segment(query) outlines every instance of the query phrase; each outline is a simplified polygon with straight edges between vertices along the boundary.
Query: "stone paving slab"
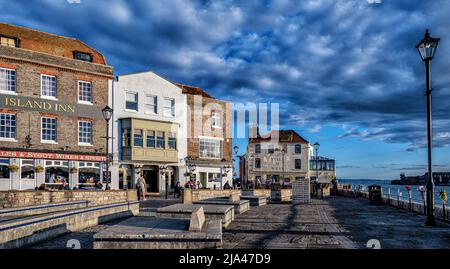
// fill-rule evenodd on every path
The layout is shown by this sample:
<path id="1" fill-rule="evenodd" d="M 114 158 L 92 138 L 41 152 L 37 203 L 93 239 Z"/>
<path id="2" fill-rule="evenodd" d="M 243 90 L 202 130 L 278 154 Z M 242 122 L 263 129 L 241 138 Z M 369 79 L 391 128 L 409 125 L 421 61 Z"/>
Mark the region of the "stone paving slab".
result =
<path id="1" fill-rule="evenodd" d="M 258 206 L 262 206 L 267 204 L 267 202 L 268 198 L 264 196 L 240 196 L 241 200 L 246 200 L 250 201 L 250 205 L 253 207 Z"/>
<path id="2" fill-rule="evenodd" d="M 367 242 L 371 239 L 379 240 L 382 248 L 450 248 L 450 226 L 446 223 L 440 223 L 440 227 L 430 228 L 424 226 L 425 217 L 417 214 L 401 211 L 391 207 L 379 205 L 370 205 L 368 201 L 342 197 L 333 197 L 325 200 L 313 200 L 311 204 L 303 205 L 271 204 L 264 207 L 254 208 L 246 214 L 237 216 L 236 219 L 224 233 L 224 248 L 235 248 L 240 249 L 253 248 L 286 249 L 292 248 L 305 249 L 339 249 L 366 248 Z"/>
<path id="3" fill-rule="evenodd" d="M 222 246 L 222 225 L 220 220 L 206 220 L 201 232 L 193 232 L 189 231 L 189 226 L 190 220 L 184 219 L 165 219 L 142 217 L 135 217 L 124 221 L 94 235 L 94 249 L 193 249 L 216 248 Z"/>
<path id="4" fill-rule="evenodd" d="M 231 202 L 227 200 L 221 199 L 210 199 L 208 200 L 202 200 L 194 202 L 194 204 L 205 205 L 229 205 L 234 206 L 235 215 L 236 214 L 242 214 L 246 212 L 250 209 L 250 202 L 247 200 L 243 200 L 236 202 Z"/>
<path id="5" fill-rule="evenodd" d="M 216 205 L 202 204 L 204 205 L 196 204 L 176 204 L 170 206 L 157 209 L 156 216 L 158 218 L 181 218 L 190 219 L 193 212 L 203 207 L 205 216 L 207 219 L 217 219 L 222 220 L 222 224 L 224 228 L 228 227 L 234 219 L 234 205 Z"/>

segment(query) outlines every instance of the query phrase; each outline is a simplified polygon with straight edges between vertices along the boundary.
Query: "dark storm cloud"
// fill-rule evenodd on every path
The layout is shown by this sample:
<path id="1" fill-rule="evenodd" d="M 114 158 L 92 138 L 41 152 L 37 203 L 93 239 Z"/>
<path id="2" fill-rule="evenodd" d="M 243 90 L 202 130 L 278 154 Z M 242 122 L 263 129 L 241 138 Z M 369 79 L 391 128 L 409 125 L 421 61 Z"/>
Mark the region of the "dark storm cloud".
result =
<path id="1" fill-rule="evenodd" d="M 276 101 L 280 103 L 282 125 L 320 126 L 326 124 L 342 125 L 346 132 L 342 137 L 357 137 L 364 140 L 381 140 L 391 143 L 406 143 L 411 151 L 425 146 L 425 128 L 424 68 L 414 47 L 421 38 L 425 28 L 430 28 L 433 34 L 443 38 L 433 65 L 435 147 L 444 147 L 450 145 L 450 122 L 449 118 L 450 78 L 447 73 L 450 56 L 450 46 L 446 34 L 450 32 L 450 4 L 445 0 L 429 1 L 398 0 L 372 4 L 365 0 L 257 1 L 227 1 L 81 0 L 81 4 L 69 4 L 66 0 L 16 1 L 0 0 L 1 20 L 64 35 L 76 37 L 97 48 L 107 56 L 110 64 L 114 65 L 118 74 L 148 70 L 153 70 L 174 81 L 202 86 L 215 96 L 237 102 Z"/>

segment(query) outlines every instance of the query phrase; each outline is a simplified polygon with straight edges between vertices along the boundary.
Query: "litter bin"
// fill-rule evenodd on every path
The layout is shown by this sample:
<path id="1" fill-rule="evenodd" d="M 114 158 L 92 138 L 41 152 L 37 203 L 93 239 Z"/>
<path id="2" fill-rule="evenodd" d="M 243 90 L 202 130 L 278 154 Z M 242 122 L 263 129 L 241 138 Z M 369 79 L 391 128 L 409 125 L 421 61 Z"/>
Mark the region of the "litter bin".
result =
<path id="1" fill-rule="evenodd" d="M 371 204 L 381 204 L 382 202 L 382 189 L 380 185 L 372 185 L 368 187 L 369 189 L 369 200 Z"/>

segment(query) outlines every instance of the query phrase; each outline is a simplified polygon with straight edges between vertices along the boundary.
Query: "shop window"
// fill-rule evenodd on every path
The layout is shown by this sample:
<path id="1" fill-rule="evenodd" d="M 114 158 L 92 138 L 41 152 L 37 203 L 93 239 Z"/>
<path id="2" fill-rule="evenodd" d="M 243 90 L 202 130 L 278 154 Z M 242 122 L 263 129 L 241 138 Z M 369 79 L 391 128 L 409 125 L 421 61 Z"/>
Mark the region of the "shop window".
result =
<path id="1" fill-rule="evenodd" d="M 21 179 L 35 179 L 35 165 L 34 160 L 22 160 L 21 163 Z"/>
<path id="2" fill-rule="evenodd" d="M 220 173 L 208 173 L 208 182 L 219 182 L 219 184 L 221 180 L 221 176 Z"/>
<path id="3" fill-rule="evenodd" d="M 131 166 L 132 165 L 121 165 L 119 169 L 119 189 L 132 189 L 132 180 L 133 170 Z"/>
<path id="4" fill-rule="evenodd" d="M 79 163 L 79 171 L 78 169 L 79 177 L 79 183 L 86 184 L 94 184 L 100 181 L 100 163 L 95 163 L 89 162 L 91 163 Z"/>
<path id="5" fill-rule="evenodd" d="M 10 179 L 10 173 L 9 166 L 10 162 L 9 159 L 0 159 L 0 179 Z"/>
<path id="6" fill-rule="evenodd" d="M 60 184 L 69 182 L 69 171 L 68 162 L 54 161 L 50 161 L 50 166 L 47 166 L 45 170 L 45 182 L 48 183 L 56 183 Z"/>

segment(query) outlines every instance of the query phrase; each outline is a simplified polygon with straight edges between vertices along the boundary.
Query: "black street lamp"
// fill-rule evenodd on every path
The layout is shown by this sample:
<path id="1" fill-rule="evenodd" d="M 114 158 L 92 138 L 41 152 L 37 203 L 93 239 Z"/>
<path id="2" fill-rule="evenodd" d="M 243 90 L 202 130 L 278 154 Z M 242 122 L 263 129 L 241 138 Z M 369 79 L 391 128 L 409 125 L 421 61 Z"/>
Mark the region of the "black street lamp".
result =
<path id="1" fill-rule="evenodd" d="M 320 144 L 316 142 L 314 145 L 315 152 L 316 152 L 315 156 L 316 162 L 316 186 L 318 186 L 319 182 L 318 183 L 319 175 L 319 170 L 318 166 L 319 168 L 318 162 L 319 164 L 318 151 L 320 147 Z M 316 190 L 317 192 L 317 187 Z"/>
<path id="2" fill-rule="evenodd" d="M 106 106 L 102 111 L 103 116 L 106 122 L 106 185 L 105 189 L 108 190 L 110 189 L 109 183 L 111 179 L 111 177 L 109 169 L 110 160 L 109 149 L 109 123 L 112 117 L 113 113 L 113 109 L 108 106 Z"/>
<path id="3" fill-rule="evenodd" d="M 430 36 L 428 29 L 427 29 L 424 37 L 416 47 L 419 52 L 421 59 L 425 62 L 426 68 L 426 86 L 427 108 L 427 126 L 428 148 L 428 171 L 427 194 L 427 217 L 426 226 L 436 226 L 437 224 L 435 219 L 434 210 L 434 185 L 432 171 L 432 124 L 431 101 L 431 97 L 432 93 L 430 73 L 431 73 L 430 63 L 434 57 L 440 38 L 434 38 Z"/>
<path id="4" fill-rule="evenodd" d="M 239 146 L 236 145 L 234 148 L 234 154 L 236 157 L 240 157 L 238 155 L 240 149 Z M 234 159 L 233 158 L 232 165 L 233 174 L 235 174 L 237 169 L 234 168 L 236 168 L 235 164 L 236 160 Z M 234 177 L 235 177 L 234 175 L 232 176 L 233 180 L 233 188 L 235 185 Z M 242 186 L 242 179 L 240 179 L 241 183 L 241 188 Z M 239 169 L 240 167 L 240 161 L 239 163 Z M 236 176 L 237 178 L 237 173 Z M 243 174 L 242 172 L 241 174 Z"/>
<path id="5" fill-rule="evenodd" d="M 162 166 L 159 166 L 159 168 L 161 176 L 164 176 L 165 184 L 165 198 L 167 201 L 168 197 L 168 178 L 167 180 L 168 167 L 164 165 L 160 165 Z"/>

